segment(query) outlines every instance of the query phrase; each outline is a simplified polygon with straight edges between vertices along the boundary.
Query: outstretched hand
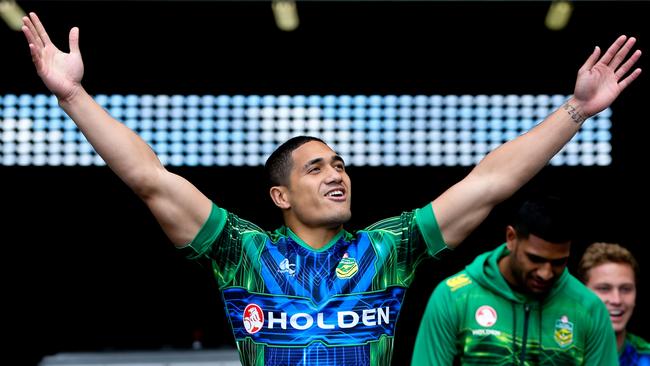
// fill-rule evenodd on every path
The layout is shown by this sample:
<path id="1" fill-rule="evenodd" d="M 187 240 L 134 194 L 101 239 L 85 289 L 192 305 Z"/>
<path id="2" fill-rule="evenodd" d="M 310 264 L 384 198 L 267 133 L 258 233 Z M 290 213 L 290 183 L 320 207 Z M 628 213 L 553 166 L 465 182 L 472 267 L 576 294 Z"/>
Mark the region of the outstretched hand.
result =
<path id="1" fill-rule="evenodd" d="M 65 100 L 74 96 L 81 87 L 80 83 L 83 76 L 84 68 L 81 55 L 78 44 L 79 38 L 79 30 L 76 26 L 70 30 L 69 37 L 69 41 L 70 53 L 65 53 L 58 49 L 51 41 L 45 29 L 36 14 L 32 12 L 27 16 L 23 17 L 23 23 L 22 30 L 28 42 L 33 61 L 38 74 L 51 92 L 56 95 L 59 100 Z"/>
<path id="2" fill-rule="evenodd" d="M 579 103 L 582 113 L 587 117 L 593 116 L 611 105 L 621 92 L 638 77 L 641 72 L 641 68 L 636 68 L 633 72 L 626 76 L 628 72 L 641 56 L 641 51 L 637 50 L 625 61 L 626 57 L 637 40 L 633 37 L 628 39 L 624 34 L 611 45 L 604 55 L 600 57 L 600 48 L 596 47 L 594 51 L 584 64 L 579 70 L 574 92 L 574 99 Z"/>

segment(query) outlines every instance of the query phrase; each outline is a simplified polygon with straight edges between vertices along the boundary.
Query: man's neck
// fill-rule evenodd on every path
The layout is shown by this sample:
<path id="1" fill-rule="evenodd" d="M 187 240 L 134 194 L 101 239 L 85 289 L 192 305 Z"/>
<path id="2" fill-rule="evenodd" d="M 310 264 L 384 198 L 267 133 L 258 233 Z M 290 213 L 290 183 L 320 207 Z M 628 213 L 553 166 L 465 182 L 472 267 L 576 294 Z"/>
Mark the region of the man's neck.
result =
<path id="1" fill-rule="evenodd" d="M 504 256 L 498 260 L 498 264 L 499 270 L 501 274 L 504 278 L 505 279 L 507 284 L 512 288 L 516 289 L 517 287 L 515 279 L 510 268 L 510 257 L 508 256 Z"/>
<path id="2" fill-rule="evenodd" d="M 303 224 L 287 223 L 287 226 L 301 239 L 309 246 L 314 249 L 321 249 L 326 245 L 343 229 L 342 225 L 335 228 L 319 227 L 308 227 Z"/>

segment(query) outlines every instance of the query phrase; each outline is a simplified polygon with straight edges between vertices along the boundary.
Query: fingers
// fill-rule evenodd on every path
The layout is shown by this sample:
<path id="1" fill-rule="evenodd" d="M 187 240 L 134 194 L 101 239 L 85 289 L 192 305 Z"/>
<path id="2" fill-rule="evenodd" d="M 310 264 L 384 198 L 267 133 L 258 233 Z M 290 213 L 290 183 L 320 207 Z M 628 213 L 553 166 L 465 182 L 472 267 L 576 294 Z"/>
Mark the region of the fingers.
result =
<path id="1" fill-rule="evenodd" d="M 25 16 L 23 19 L 23 24 L 22 30 L 29 43 L 34 45 L 40 48 L 45 47 L 37 32 L 34 26 L 29 17 Z"/>
<path id="2" fill-rule="evenodd" d="M 29 15 L 32 22 L 36 30 L 38 35 L 41 39 L 44 45 L 46 45 L 51 42 L 48 35 L 38 17 L 35 13 L 31 12 Z"/>
<path id="3" fill-rule="evenodd" d="M 615 75 L 617 79 L 617 80 L 622 78 L 632 67 L 637 61 L 640 57 L 642 52 L 640 50 L 636 50 L 632 55 L 623 65 L 616 70 Z"/>
<path id="4" fill-rule="evenodd" d="M 615 70 L 623 61 L 629 52 L 632 48 L 636 41 L 635 37 L 631 37 L 625 43 L 622 48 L 619 49 L 616 53 L 612 61 L 610 62 L 609 66 L 613 69 Z"/>
<path id="5" fill-rule="evenodd" d="M 590 70 L 595 64 L 597 61 L 600 55 L 600 49 L 597 45 L 594 50 L 590 56 L 579 70 L 579 72 L 582 72 Z"/>
<path id="6" fill-rule="evenodd" d="M 603 56 L 600 61 L 606 65 L 610 65 L 609 64 L 622 46 L 624 45 L 627 38 L 625 35 L 621 35 L 609 48 Z"/>
<path id="7" fill-rule="evenodd" d="M 619 82 L 619 86 L 621 89 L 619 90 L 623 90 L 630 84 L 639 76 L 641 72 L 641 68 L 637 68 L 627 77 Z"/>
<path id="8" fill-rule="evenodd" d="M 79 28 L 75 27 L 74 27 L 70 30 L 69 35 L 69 42 L 70 52 L 73 53 L 78 53 L 79 51 Z"/>
<path id="9" fill-rule="evenodd" d="M 42 63 L 42 59 L 40 56 L 40 52 L 36 47 L 35 45 L 31 44 L 29 45 L 31 56 L 32 56 L 32 60 L 38 72 L 39 71 L 40 72 L 41 67 Z"/>

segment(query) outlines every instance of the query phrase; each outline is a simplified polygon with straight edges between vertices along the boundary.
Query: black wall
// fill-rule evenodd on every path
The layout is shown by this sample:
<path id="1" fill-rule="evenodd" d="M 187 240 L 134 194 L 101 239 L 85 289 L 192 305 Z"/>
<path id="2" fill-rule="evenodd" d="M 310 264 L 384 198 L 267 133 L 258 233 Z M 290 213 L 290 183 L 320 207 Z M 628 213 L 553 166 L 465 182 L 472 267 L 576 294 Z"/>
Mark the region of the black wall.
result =
<path id="1" fill-rule="evenodd" d="M 573 16 L 567 28 L 556 33 L 543 28 L 548 2 L 299 2 L 301 25 L 297 31 L 285 34 L 275 28 L 269 2 L 175 1 L 99 2 L 22 1 L 24 9 L 37 11 L 55 43 L 67 51 L 67 32 L 72 25 L 81 27 L 81 47 L 86 67 L 84 84 L 89 93 L 214 94 L 512 94 L 571 93 L 576 73 L 595 45 L 607 46 L 620 34 L 636 35 L 639 47 L 647 52 L 649 2 L 575 2 Z M 181 257 L 168 241 L 144 205 L 107 167 L 0 167 L 0 242 L 4 247 L 1 264 L 6 349 L 23 353 L 24 364 L 35 363 L 46 353 L 111 349 L 189 348 L 196 330 L 202 332 L 205 347 L 231 346 L 233 342 L 216 288 L 206 271 Z M 443 278 L 459 270 L 476 255 L 501 243 L 508 214 L 528 193 L 541 191 L 559 194 L 575 203 L 577 233 L 571 270 L 587 244 L 595 240 L 620 242 L 637 254 L 643 270 L 648 193 L 644 175 L 647 165 L 647 115 L 648 70 L 613 104 L 613 164 L 608 167 L 548 167 L 510 199 L 501 204 L 458 250 L 441 262 L 430 260 L 420 267 L 399 319 L 394 360 L 399 365 L 409 359 L 419 320 L 431 290 Z M 380 168 L 351 167 L 350 172 L 354 183 L 353 218 L 347 229 L 357 229 L 400 211 L 422 206 L 470 171 L 465 168 L 424 167 Z M 173 168 L 222 206 L 270 230 L 280 224 L 280 215 L 267 198 L 260 168 L 209 168 Z M 34 72 L 22 34 L 0 27 L 1 58 L 0 94 L 47 92 Z M 648 317 L 643 310 L 650 302 L 643 289 L 649 275 L 643 271 L 636 311 L 630 329 L 648 339 Z M 647 55 L 642 57 L 641 66 L 647 65 Z"/>

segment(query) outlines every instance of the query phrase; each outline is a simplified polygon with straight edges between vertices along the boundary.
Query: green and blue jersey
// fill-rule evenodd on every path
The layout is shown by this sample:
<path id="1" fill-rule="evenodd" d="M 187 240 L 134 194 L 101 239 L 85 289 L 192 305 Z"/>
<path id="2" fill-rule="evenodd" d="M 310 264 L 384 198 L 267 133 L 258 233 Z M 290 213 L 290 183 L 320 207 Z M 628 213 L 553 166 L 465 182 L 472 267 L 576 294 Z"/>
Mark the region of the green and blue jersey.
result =
<path id="1" fill-rule="evenodd" d="M 650 344 L 640 337 L 627 332 L 624 346 L 619 356 L 620 366 L 650 366 Z"/>
<path id="2" fill-rule="evenodd" d="M 430 205 L 379 222 L 353 234 L 343 230 L 321 249 L 312 249 L 286 226 L 270 233 L 214 205 L 210 216 L 195 238 L 186 248 L 190 259 L 208 259 L 222 293 L 226 311 L 244 365 L 390 365 L 395 327 L 407 287 L 411 284 L 417 263 L 428 256 L 436 257 L 447 249 Z"/>

